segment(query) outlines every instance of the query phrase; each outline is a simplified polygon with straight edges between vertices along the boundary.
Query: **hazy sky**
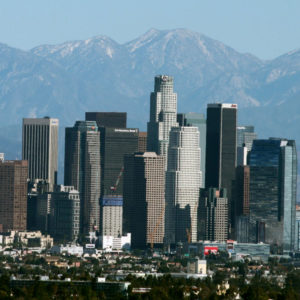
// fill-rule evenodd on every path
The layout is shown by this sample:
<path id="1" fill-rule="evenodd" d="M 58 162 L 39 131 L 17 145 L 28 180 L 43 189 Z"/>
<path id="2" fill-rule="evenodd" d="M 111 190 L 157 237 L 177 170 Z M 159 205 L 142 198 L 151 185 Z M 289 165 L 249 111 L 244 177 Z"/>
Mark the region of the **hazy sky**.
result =
<path id="1" fill-rule="evenodd" d="M 223 42 L 241 52 L 249 52 L 265 59 L 270 59 L 296 48 L 300 48 L 300 0 L 294 0 L 159 0 L 110 0 L 106 1 L 100 0 L 0 0 L 0 42 L 23 49 L 29 49 L 35 46 L 48 43 L 53 44 L 76 39 L 86 39 L 93 36 L 103 34 L 109 36 L 118 42 L 123 43 L 139 36 L 151 28 L 163 29 L 186 28 L 199 32 Z"/>

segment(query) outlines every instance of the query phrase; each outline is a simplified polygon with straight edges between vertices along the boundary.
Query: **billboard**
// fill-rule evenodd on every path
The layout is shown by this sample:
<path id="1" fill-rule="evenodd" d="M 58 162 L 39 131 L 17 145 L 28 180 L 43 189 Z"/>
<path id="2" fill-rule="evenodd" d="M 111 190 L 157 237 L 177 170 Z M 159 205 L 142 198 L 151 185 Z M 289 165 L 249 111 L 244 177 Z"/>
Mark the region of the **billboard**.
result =
<path id="1" fill-rule="evenodd" d="M 216 246 L 205 246 L 204 249 L 204 254 L 205 256 L 211 254 L 217 254 L 218 252 L 218 247 Z"/>

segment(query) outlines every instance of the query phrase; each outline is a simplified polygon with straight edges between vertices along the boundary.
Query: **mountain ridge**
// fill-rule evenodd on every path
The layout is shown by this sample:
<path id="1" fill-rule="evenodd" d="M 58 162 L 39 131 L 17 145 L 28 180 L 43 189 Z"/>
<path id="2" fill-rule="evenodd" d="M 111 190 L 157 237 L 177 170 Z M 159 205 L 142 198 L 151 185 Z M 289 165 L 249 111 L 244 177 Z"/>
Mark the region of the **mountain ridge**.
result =
<path id="1" fill-rule="evenodd" d="M 182 28 L 170 30 L 158 30 L 153 28 L 135 39 L 121 44 L 104 35 L 100 35 L 84 40 L 69 41 L 55 45 L 40 45 L 27 51 L 18 49 L 0 43 L 0 115 L 2 122 L 0 127 L 20 125 L 23 117 L 40 117 L 47 115 L 60 118 L 61 127 L 73 125 L 76 119 L 84 119 L 84 111 L 128 111 L 129 125 L 145 129 L 149 111 L 149 95 L 153 88 L 153 77 L 158 74 L 168 74 L 174 76 L 174 89 L 178 94 L 178 111 L 192 111 L 205 112 L 207 102 L 235 102 L 239 104 L 240 122 L 255 124 L 260 137 L 274 136 L 276 132 L 281 136 L 288 135 L 300 141 L 300 133 L 295 129 L 299 120 L 300 76 L 300 49 L 295 49 L 272 60 L 262 60 L 249 53 L 241 53 L 226 45 L 203 34 Z M 289 131 L 286 130 L 285 121 L 290 125 Z M 2 136 L 9 140 L 3 131 Z M 289 117 L 287 122 L 282 116 Z M 248 108 L 252 116 L 247 115 Z"/>

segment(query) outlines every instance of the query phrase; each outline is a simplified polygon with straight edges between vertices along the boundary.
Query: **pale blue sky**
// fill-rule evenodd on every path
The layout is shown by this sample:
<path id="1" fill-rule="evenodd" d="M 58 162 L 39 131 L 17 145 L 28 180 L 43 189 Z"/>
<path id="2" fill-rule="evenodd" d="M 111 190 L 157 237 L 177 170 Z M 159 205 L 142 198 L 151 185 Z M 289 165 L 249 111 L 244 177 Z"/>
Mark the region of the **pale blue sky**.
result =
<path id="1" fill-rule="evenodd" d="M 199 32 L 223 42 L 241 52 L 249 52 L 263 59 L 270 59 L 296 48 L 300 48 L 300 0 L 294 0 L 156 0 L 51 0 L 0 0 L 0 42 L 23 49 L 29 49 L 38 45 L 48 43 L 53 44 L 76 39 L 86 39 L 93 36 L 103 34 L 109 36 L 118 42 L 123 43 L 139 36 L 151 28 L 163 29 L 186 28 Z"/>

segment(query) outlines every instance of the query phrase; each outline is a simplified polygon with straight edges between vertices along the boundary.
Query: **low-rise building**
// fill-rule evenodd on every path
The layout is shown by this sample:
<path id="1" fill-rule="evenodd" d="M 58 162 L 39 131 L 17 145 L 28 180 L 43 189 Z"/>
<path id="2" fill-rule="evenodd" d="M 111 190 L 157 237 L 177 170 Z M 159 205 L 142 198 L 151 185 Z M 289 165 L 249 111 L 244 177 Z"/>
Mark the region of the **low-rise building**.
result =
<path id="1" fill-rule="evenodd" d="M 37 248 L 44 249 L 49 248 L 53 246 L 53 238 L 49 235 L 44 235 L 39 231 L 12 231 L 0 236 L 0 241 L 2 241 L 2 245 L 5 246 L 10 246 L 10 245 L 18 247 Z"/>
<path id="2" fill-rule="evenodd" d="M 131 234 L 129 233 L 125 236 L 118 237 L 110 236 L 104 236 L 100 237 L 100 242 L 103 250 L 107 251 L 118 250 L 130 250 L 131 246 Z"/>

